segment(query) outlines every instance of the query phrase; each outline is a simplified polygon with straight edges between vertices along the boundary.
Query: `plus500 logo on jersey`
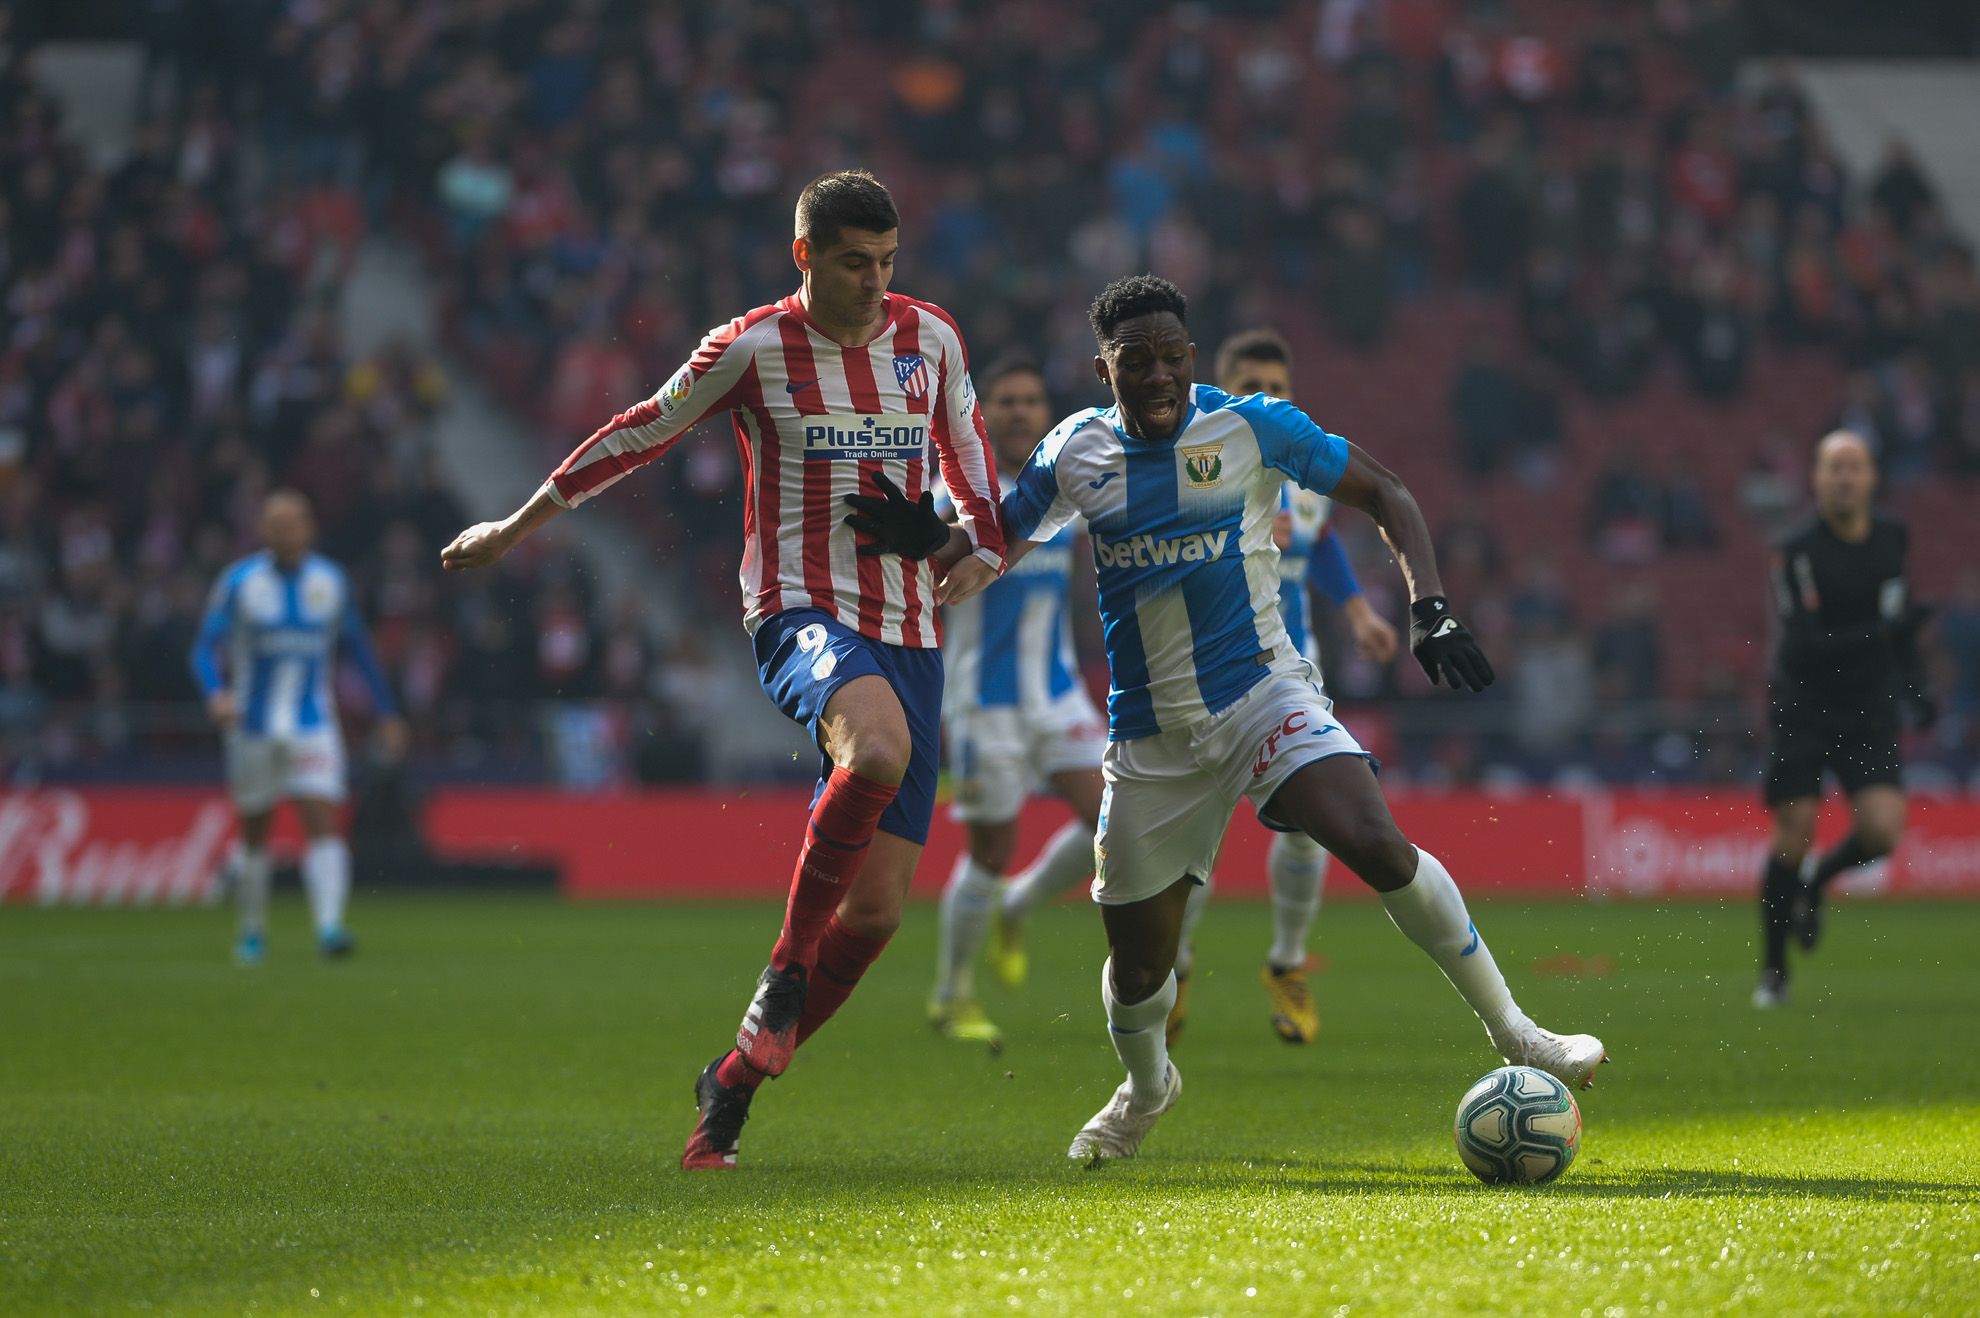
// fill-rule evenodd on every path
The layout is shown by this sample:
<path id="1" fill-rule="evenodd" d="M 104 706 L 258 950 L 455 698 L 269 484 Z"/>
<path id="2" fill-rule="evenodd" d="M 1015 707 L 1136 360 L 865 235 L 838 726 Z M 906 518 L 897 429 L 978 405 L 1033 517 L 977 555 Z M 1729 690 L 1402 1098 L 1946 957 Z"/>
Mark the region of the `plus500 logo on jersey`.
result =
<path id="1" fill-rule="evenodd" d="M 913 460 L 923 457 L 927 436 L 927 418 L 910 415 L 873 415 L 869 416 L 806 418 L 804 426 L 804 456 L 806 460 Z"/>
<path id="2" fill-rule="evenodd" d="M 1222 531 L 1213 534 L 1198 534 L 1162 539 L 1147 535 L 1136 535 L 1120 541 L 1108 542 L 1098 535 L 1094 536 L 1095 556 L 1101 567 L 1149 567 L 1182 562 L 1215 561 L 1224 551 L 1230 532 Z"/>

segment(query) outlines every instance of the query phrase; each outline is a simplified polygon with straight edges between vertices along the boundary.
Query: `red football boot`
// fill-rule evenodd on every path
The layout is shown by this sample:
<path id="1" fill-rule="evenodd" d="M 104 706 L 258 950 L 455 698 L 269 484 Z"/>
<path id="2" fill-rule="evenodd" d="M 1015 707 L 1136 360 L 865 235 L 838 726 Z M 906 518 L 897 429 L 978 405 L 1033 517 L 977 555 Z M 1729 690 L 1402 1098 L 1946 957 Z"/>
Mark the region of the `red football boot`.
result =
<path id="1" fill-rule="evenodd" d="M 724 1058 L 718 1057 L 699 1074 L 693 1088 L 700 1117 L 682 1155 L 681 1166 L 687 1171 L 734 1169 L 737 1163 L 740 1129 L 747 1119 L 754 1090 L 724 1086 L 717 1077 L 717 1071 Z"/>
<path id="2" fill-rule="evenodd" d="M 794 965 L 782 971 L 770 966 L 761 974 L 756 992 L 736 1036 L 736 1049 L 753 1069 L 772 1077 L 782 1074 L 789 1064 L 796 1045 L 796 1031 L 808 997 L 808 973 L 802 965 Z"/>

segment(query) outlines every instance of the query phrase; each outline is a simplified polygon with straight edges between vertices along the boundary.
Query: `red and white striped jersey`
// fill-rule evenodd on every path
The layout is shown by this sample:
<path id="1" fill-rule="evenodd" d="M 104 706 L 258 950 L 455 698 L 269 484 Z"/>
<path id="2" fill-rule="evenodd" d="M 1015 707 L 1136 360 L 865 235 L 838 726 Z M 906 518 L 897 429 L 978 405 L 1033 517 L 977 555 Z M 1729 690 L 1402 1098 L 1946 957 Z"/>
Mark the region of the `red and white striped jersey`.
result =
<path id="1" fill-rule="evenodd" d="M 664 452 L 679 435 L 715 411 L 732 411 L 744 478 L 744 549 L 740 573 L 748 632 L 773 613 L 802 606 L 823 609 L 866 637 L 912 648 L 940 644 L 931 567 L 891 555 L 859 556 L 843 495 L 879 492 L 873 477 L 882 470 L 913 500 L 930 484 L 928 448 L 931 441 L 963 526 L 980 555 L 1001 571 L 1004 550 L 998 482 L 958 327 L 938 306 L 889 293 L 884 328 L 864 347 L 845 348 L 813 327 L 797 293 L 711 331 L 693 356 L 656 395 L 614 418 L 577 448 L 552 476 L 547 488 L 558 503 L 573 507 Z"/>

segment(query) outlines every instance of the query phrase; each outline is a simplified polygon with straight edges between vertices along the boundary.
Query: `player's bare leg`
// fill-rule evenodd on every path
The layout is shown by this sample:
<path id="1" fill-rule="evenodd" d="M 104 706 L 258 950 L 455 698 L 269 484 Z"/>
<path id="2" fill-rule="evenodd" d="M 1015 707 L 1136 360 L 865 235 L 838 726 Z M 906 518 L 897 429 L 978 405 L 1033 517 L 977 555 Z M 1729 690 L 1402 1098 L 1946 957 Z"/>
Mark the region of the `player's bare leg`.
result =
<path id="1" fill-rule="evenodd" d="M 1529 1065 L 1549 1072 L 1573 1088 L 1586 1088 L 1596 1066 L 1607 1057 L 1599 1040 L 1587 1035 L 1559 1036 L 1538 1027 L 1519 1009 L 1470 917 L 1457 886 L 1437 858 L 1409 843 L 1396 825 L 1367 760 L 1358 755 L 1340 755 L 1307 764 L 1295 772 L 1274 795 L 1265 812 L 1276 821 L 1300 828 L 1377 891 L 1397 928 L 1433 958 L 1484 1024 L 1495 1048 L 1509 1063 Z"/>
<path id="2" fill-rule="evenodd" d="M 1034 906 L 1049 901 L 1093 873 L 1093 837 L 1097 828 L 1105 781 L 1096 769 L 1071 769 L 1052 774 L 1050 782 L 1055 793 L 1073 810 L 1077 818 L 1064 825 L 1048 840 L 1030 866 L 1009 881 L 993 919 L 991 933 L 991 958 L 994 970 L 1007 988 L 1020 986 L 1029 972 L 1023 938 L 1024 924 Z"/>
<path id="3" fill-rule="evenodd" d="M 1821 936 L 1823 900 L 1828 886 L 1851 869 L 1867 865 L 1892 853 L 1901 840 L 1906 812 L 1906 797 L 1898 786 L 1879 784 L 1861 788 L 1851 796 L 1852 832 L 1830 852 L 1802 862 L 1798 873 L 1803 885 L 1793 912 L 1794 933 L 1804 949 L 1812 950 Z"/>
<path id="4" fill-rule="evenodd" d="M 332 959 L 347 957 L 355 950 L 355 943 L 344 926 L 344 916 L 350 889 L 350 856 L 347 844 L 337 828 L 338 803 L 326 799 L 299 797 L 293 802 L 307 841 L 301 871 L 321 954 Z"/>
<path id="5" fill-rule="evenodd" d="M 1765 1010 L 1783 1005 L 1788 1001 L 1787 945 L 1795 923 L 1795 906 L 1804 899 L 1800 873 L 1811 850 L 1820 801 L 1811 796 L 1782 801 L 1772 807 L 1772 831 L 1769 854 L 1760 892 L 1762 964 L 1752 999 L 1754 1007 Z"/>
<path id="6" fill-rule="evenodd" d="M 272 809 L 240 816 L 241 840 L 235 875 L 235 897 L 237 909 L 237 933 L 234 956 L 237 963 L 244 966 L 259 965 L 266 956 L 267 912 L 272 876 L 272 864 L 267 845 L 273 814 Z"/>
<path id="7" fill-rule="evenodd" d="M 1175 959 L 1181 939 L 1184 912 L 1197 880 L 1187 875 L 1163 891 L 1140 902 L 1101 906 L 1110 954 L 1103 970 L 1103 997 L 1115 1050 L 1128 1072 L 1128 1079 L 1076 1136 L 1067 1156 L 1085 1162 L 1134 1156 L 1147 1133 L 1180 1095 L 1181 1077 L 1168 1057 L 1165 1025 L 1175 997 Z"/>

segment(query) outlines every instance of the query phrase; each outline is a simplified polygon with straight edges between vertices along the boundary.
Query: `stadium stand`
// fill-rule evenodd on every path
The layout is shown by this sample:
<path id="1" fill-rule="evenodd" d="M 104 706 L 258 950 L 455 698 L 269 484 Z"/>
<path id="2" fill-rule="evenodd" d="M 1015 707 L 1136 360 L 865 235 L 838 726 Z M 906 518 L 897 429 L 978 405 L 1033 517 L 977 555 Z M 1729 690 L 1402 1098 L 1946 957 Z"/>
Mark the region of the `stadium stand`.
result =
<path id="1" fill-rule="evenodd" d="M 1895 506 L 1913 521 L 1920 593 L 1962 601 L 1939 634 L 1948 719 L 1913 748 L 1945 783 L 1974 773 L 1980 691 L 1969 514 L 1980 472 L 1980 288 L 1971 243 L 1950 231 L 1929 180 L 1902 155 L 1852 188 L 1784 63 L 1738 93 L 1741 27 L 1724 1 L 1382 0 L 952 4 L 495 0 L 470 6 L 332 3 L 231 7 L 225 32 L 192 27 L 152 41 L 137 149 L 116 171 L 97 173 L 69 145 L 23 51 L 0 88 L 6 347 L 0 359 L 0 725 L 17 776 L 153 773 L 207 746 L 178 658 L 205 579 L 247 541 L 254 498 L 274 481 L 302 485 L 323 510 L 327 548 L 354 563 L 430 771 L 541 774 L 537 701 L 603 701 L 632 730 L 623 775 L 693 777 L 711 681 L 698 629 L 734 627 L 738 468 L 726 433 L 705 427 L 642 477 L 642 495 L 585 513 L 627 518 L 669 563 L 696 625 L 659 637 L 552 557 L 533 556 L 490 585 L 440 580 L 434 553 L 460 519 L 422 434 L 448 387 L 441 365 L 396 347 L 355 363 L 341 354 L 326 302 L 367 231 L 415 237 L 441 293 L 449 353 L 540 430 L 546 468 L 597 423 L 665 378 L 709 324 L 789 291 L 788 200 L 817 171 L 865 162 L 896 190 L 906 221 L 902 287 L 956 311 L 979 362 L 1017 344 L 1039 351 L 1062 404 L 1094 402 L 1084 303 L 1107 277 L 1146 266 L 1182 284 L 1205 352 L 1224 331 L 1270 320 L 1295 342 L 1301 401 L 1400 470 L 1452 544 L 1457 595 L 1502 660 L 1499 696 L 1459 716 L 1405 664 L 1375 672 L 1332 642 L 1334 684 L 1402 777 L 1688 781 L 1750 778 L 1767 633 L 1761 574 L 1767 537 L 1802 504 L 1805 456 L 1822 429 L 1845 420 L 1874 436 Z M 1342 519 L 1365 579 L 1400 617 L 1373 530 Z"/>

